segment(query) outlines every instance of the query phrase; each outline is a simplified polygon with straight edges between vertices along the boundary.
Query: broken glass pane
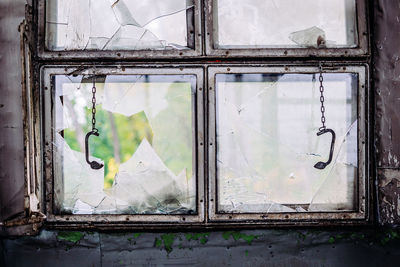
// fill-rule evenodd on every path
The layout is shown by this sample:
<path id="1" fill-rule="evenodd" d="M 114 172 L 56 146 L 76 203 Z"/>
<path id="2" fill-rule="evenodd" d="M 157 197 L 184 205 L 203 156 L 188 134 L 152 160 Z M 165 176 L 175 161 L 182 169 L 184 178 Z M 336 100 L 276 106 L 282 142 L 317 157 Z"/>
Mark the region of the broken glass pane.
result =
<path id="1" fill-rule="evenodd" d="M 293 212 L 354 210 L 358 167 L 357 138 L 358 129 L 357 122 L 357 74 L 343 73 L 323 74 L 324 87 L 326 126 L 336 132 L 336 138 L 332 163 L 322 170 L 313 167 L 319 161 L 327 161 L 332 137 L 328 134 L 317 136 L 316 134 L 321 126 L 320 97 L 318 75 L 308 74 L 216 74 L 217 142 L 217 176 L 218 212 Z"/>
<path id="2" fill-rule="evenodd" d="M 57 51 L 64 50 L 140 50 L 151 49 L 156 50 L 193 48 L 192 37 L 188 38 L 188 34 L 193 36 L 193 32 L 187 30 L 189 25 L 193 29 L 192 15 L 194 8 L 193 0 L 91 0 L 46 0 L 46 45 L 49 50 Z"/>
<path id="3" fill-rule="evenodd" d="M 96 170 L 92 169 L 85 159 L 85 135 L 91 130 L 92 112 L 92 77 L 56 75 L 52 77 L 55 85 L 55 107 L 54 112 L 55 126 L 54 131 L 55 183 L 55 205 L 59 213 L 88 214 L 188 214 L 196 212 L 196 180 L 193 162 L 193 102 L 196 85 L 196 75 L 118 75 L 96 76 L 96 127 L 100 134 L 90 138 L 90 159 L 104 164 L 103 168 Z"/>
<path id="4" fill-rule="evenodd" d="M 356 16 L 355 0 L 283 0 L 215 0 L 213 14 L 214 28 L 214 48 L 288 48 L 305 47 L 324 48 L 355 47 L 357 43 Z"/>

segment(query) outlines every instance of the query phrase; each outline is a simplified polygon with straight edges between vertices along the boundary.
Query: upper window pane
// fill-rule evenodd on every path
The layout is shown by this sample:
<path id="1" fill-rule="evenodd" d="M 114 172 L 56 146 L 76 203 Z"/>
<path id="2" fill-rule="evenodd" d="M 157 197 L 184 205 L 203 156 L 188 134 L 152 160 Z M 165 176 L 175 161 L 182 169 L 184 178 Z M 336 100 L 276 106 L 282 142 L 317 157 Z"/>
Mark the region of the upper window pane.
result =
<path id="1" fill-rule="evenodd" d="M 194 44 L 193 31 L 193 20 L 194 2 L 190 0 L 75 0 L 46 0 L 46 47 L 50 50 L 147 50 L 183 49 L 193 48 Z"/>
<path id="2" fill-rule="evenodd" d="M 218 213 L 277 212 L 336 211 L 350 211 L 356 209 L 358 173 L 358 142 L 357 101 L 358 75 L 349 73 L 323 73 L 324 97 L 326 127 L 332 129 L 336 134 L 332 162 L 323 169 L 318 169 L 314 166 L 318 161 L 327 162 L 331 144 L 331 134 L 316 135 L 321 126 L 320 95 L 318 74 L 216 74 L 216 85 L 217 181 Z"/>
<path id="3" fill-rule="evenodd" d="M 301 47 L 330 48 L 355 47 L 357 43 L 355 0 L 278 0 L 215 0 L 213 8 L 214 37 L 214 48 L 294 48 Z"/>
<path id="4" fill-rule="evenodd" d="M 55 85 L 54 99 L 55 103 L 53 133 L 54 162 L 55 166 L 54 175 L 55 207 L 56 213 L 91 214 L 192 214 L 196 212 L 195 200 L 196 196 L 196 176 L 193 149 L 193 103 L 196 81 L 196 75 L 109 75 L 96 78 L 96 127 L 100 135 L 90 137 L 90 161 L 103 162 L 104 168 L 93 170 L 85 160 L 85 136 L 92 128 L 92 79 L 81 76 L 54 75 L 52 80 Z"/>

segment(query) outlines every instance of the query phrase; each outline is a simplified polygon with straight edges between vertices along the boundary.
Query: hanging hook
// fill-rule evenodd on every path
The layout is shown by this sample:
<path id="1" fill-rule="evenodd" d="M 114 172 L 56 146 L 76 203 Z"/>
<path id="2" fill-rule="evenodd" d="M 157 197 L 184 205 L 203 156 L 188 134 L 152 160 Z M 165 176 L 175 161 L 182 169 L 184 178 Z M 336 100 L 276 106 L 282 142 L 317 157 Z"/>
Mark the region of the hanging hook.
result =
<path id="1" fill-rule="evenodd" d="M 87 163 L 89 164 L 92 169 L 101 169 L 104 165 L 101 163 L 94 161 L 89 161 L 89 152 L 90 154 L 89 145 L 89 137 L 92 135 L 99 136 L 99 133 L 97 128 L 96 127 L 96 120 L 95 116 L 96 112 L 96 95 L 95 76 L 95 72 L 93 75 L 92 100 L 92 131 L 91 131 L 86 134 L 85 141 L 85 155 Z"/>
<path id="2" fill-rule="evenodd" d="M 320 128 L 319 133 L 318 131 L 317 136 L 323 135 L 323 134 L 327 133 L 331 133 L 332 137 L 331 142 L 329 156 L 328 161 L 324 162 L 320 161 L 315 164 L 314 167 L 318 169 L 323 169 L 328 165 L 331 163 L 333 156 L 335 140 L 336 136 L 334 131 L 332 129 L 326 128 Z"/>
<path id="3" fill-rule="evenodd" d="M 324 93 L 323 79 L 322 72 L 322 65 L 320 61 L 319 66 L 320 75 L 319 73 L 320 90 L 320 101 L 321 105 L 320 109 L 321 113 L 321 121 L 322 125 L 317 133 L 317 137 L 326 133 L 331 133 L 332 136 L 330 149 L 328 161 L 324 162 L 320 161 L 315 164 L 314 167 L 321 170 L 331 163 L 333 156 L 335 140 L 336 136 L 334 131 L 332 129 L 326 128 L 325 124 L 326 122 L 324 100 L 325 102 Z"/>
<path id="4" fill-rule="evenodd" d="M 89 161 L 89 137 L 92 135 L 99 136 L 98 130 L 95 127 L 94 129 L 86 134 L 85 141 L 85 155 L 87 163 L 89 164 L 92 169 L 101 169 L 104 165 L 101 163 L 94 161 Z"/>

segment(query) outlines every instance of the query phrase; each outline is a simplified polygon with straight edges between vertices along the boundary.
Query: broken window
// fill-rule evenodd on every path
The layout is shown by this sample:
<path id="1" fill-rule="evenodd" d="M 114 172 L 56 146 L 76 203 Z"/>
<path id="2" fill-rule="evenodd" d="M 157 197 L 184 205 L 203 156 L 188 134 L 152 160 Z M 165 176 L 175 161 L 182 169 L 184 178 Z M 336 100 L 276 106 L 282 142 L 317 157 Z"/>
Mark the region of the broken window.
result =
<path id="1" fill-rule="evenodd" d="M 192 75 L 107 75 L 90 77 L 90 75 L 52 75 L 55 92 L 53 150 L 55 161 L 54 185 L 55 195 L 55 211 L 62 214 L 189 214 L 196 213 L 196 176 L 193 159 L 193 124 L 194 96 L 196 89 L 196 76 Z M 95 170 L 85 161 L 85 136 L 92 126 L 92 82 L 94 78 L 96 89 L 96 127 L 100 135 L 90 139 L 90 158 L 104 164 L 103 168 Z"/>
<path id="2" fill-rule="evenodd" d="M 195 3 L 189 0 L 74 0 L 46 0 L 46 48 L 53 51 L 70 50 L 150 50 L 183 49 L 194 48 L 194 22 L 193 17 Z"/>
<path id="3" fill-rule="evenodd" d="M 332 163 L 322 170 L 315 168 L 315 163 L 319 161 L 327 161 L 330 148 L 330 135 L 324 135 L 317 138 L 316 134 L 321 125 L 319 81 L 317 85 L 314 74 L 216 74 L 217 134 L 217 148 L 218 210 L 224 212 L 278 212 L 352 210 L 354 206 L 354 193 L 357 174 L 357 76 L 352 74 L 324 74 L 326 118 L 327 126 L 335 130 L 336 138 Z"/>
<path id="4" fill-rule="evenodd" d="M 212 68 L 210 72 L 215 88 L 215 95 L 210 96 L 215 102 L 215 109 L 211 111 L 210 128 L 210 161 L 215 164 L 211 171 L 215 178 L 211 181 L 212 195 L 216 200 L 211 202 L 214 219 L 224 218 L 217 214 L 246 214 L 328 212 L 351 212 L 358 211 L 362 205 L 358 194 L 364 191 L 364 185 L 359 182 L 364 179 L 362 162 L 365 143 L 360 134 L 365 128 L 362 118 L 364 97 L 365 77 L 362 69 L 353 68 L 351 71 L 341 72 L 336 67 L 334 72 L 318 73 L 318 68 L 311 69 L 301 68 L 279 72 L 284 68 L 270 68 L 271 72 L 266 69 L 243 67 L 233 68 Z M 326 128 L 332 129 L 335 134 L 335 140 L 332 146 L 332 136 L 328 134 L 317 135 L 322 125 L 320 79 L 323 80 L 324 115 Z M 333 145 L 332 161 L 322 169 L 316 167 L 316 162 L 327 162 Z"/>
<path id="5" fill-rule="evenodd" d="M 215 0 L 214 5 L 214 48 L 228 48 L 305 47 L 323 48 L 353 47 L 357 45 L 357 38 L 355 13 L 355 0 L 307 0 L 303 1 L 291 0 L 276 1 L 272 0 Z"/>

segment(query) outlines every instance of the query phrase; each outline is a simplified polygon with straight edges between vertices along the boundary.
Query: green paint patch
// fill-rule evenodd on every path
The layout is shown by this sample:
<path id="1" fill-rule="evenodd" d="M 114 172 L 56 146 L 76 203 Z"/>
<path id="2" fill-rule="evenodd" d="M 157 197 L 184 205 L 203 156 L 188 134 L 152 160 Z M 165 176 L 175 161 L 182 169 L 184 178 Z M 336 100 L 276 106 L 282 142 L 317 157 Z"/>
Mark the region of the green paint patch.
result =
<path id="1" fill-rule="evenodd" d="M 73 243 L 77 243 L 81 240 L 83 239 L 84 235 L 82 232 L 59 232 L 57 236 L 58 241 L 59 240 L 63 240 L 68 241 Z"/>
<path id="2" fill-rule="evenodd" d="M 258 237 L 255 235 L 249 235 L 236 231 L 226 231 L 228 232 L 224 232 L 222 235 L 225 240 L 229 240 L 231 236 L 236 241 L 240 240 L 241 239 L 245 241 L 250 245 L 252 244 L 252 242 Z"/>

